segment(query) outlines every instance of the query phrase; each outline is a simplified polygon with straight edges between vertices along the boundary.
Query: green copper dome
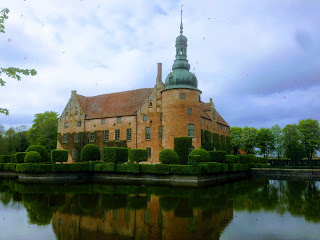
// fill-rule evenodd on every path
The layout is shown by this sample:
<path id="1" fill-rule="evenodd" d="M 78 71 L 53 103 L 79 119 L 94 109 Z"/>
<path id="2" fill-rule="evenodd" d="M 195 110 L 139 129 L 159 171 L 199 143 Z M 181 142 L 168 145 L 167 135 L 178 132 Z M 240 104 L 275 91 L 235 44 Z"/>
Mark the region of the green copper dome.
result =
<path id="1" fill-rule="evenodd" d="M 182 18 L 181 21 L 180 30 L 180 34 L 176 39 L 176 58 L 173 64 L 172 69 L 173 71 L 169 73 L 165 81 L 165 90 L 169 89 L 184 88 L 190 89 L 194 89 L 198 90 L 197 87 L 198 83 L 197 79 L 195 75 L 189 71 L 190 69 L 190 64 L 188 63 L 187 56 L 187 38 L 182 34 L 183 32 Z"/>

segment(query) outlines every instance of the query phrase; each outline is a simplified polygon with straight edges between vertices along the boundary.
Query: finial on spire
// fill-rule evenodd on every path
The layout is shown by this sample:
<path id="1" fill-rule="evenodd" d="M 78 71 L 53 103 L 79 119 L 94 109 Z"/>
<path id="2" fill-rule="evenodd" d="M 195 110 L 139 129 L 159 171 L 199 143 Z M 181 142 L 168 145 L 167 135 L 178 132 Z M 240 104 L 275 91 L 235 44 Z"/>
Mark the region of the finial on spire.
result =
<path id="1" fill-rule="evenodd" d="M 182 10 L 183 4 L 181 4 L 181 19 L 180 30 L 180 34 L 184 33 L 183 32 L 183 28 L 182 19 Z"/>

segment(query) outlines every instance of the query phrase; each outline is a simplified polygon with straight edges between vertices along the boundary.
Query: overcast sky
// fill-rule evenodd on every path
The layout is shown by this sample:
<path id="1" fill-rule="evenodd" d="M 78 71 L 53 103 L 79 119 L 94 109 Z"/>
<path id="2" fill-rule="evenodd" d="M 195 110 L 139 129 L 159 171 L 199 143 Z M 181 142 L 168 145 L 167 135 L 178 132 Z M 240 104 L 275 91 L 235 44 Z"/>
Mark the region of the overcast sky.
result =
<path id="1" fill-rule="evenodd" d="M 285 0 L 234 0 L 224 1 L 202 0 L 198 1 L 146 0 L 137 1 L 125 0 L 1 0 L 0 9 L 6 8 L 10 9 L 9 18 L 5 21 L 6 33 L 0 33 L 0 67 L 34 68 L 39 73 L 33 77 L 23 77 L 21 82 L 4 77 L 8 84 L 0 89 L 0 107 L 10 109 L 10 116 L 0 115 L 0 123 L 6 127 L 32 123 L 35 114 L 47 111 L 55 111 L 61 114 L 73 90 L 82 95 L 89 96 L 142 88 L 149 88 L 155 86 L 157 63 L 163 62 L 163 82 L 174 62 L 175 51 L 175 38 L 179 35 L 180 15 L 180 7 L 183 3 L 183 13 L 184 34 L 188 39 L 188 59 L 198 79 L 198 87 L 202 92 L 202 100 L 208 102 L 212 96 L 217 110 L 231 126 L 240 126 L 269 127 L 277 123 L 283 127 L 287 124 L 292 124 L 306 118 L 320 119 L 320 0 L 293 1 Z"/>

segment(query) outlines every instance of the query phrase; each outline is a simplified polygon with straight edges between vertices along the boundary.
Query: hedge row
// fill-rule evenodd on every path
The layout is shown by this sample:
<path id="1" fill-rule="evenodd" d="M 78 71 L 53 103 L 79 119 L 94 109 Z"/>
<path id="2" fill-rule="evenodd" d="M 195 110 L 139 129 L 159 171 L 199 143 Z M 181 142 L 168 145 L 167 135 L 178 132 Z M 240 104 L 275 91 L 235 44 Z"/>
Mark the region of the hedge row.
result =
<path id="1" fill-rule="evenodd" d="M 106 172 L 129 173 L 159 174 L 176 174 L 191 175 L 204 174 L 225 172 L 232 171 L 245 171 L 249 169 L 248 164 L 231 164 L 212 162 L 207 162 L 196 165 L 180 165 L 158 164 L 135 164 L 131 163 L 123 164 L 108 163 L 94 162 L 87 163 L 61 164 L 45 164 L 23 163 L 19 164 L 15 163 L 0 163 L 0 170 L 5 171 L 14 171 L 22 173 L 41 173 L 64 172 Z"/>

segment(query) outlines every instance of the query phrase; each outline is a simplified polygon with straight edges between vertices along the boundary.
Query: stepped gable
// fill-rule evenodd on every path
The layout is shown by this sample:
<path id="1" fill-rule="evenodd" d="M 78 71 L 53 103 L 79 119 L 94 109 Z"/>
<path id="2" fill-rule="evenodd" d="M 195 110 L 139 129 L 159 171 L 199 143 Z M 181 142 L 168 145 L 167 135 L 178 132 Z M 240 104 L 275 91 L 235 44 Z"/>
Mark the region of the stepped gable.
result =
<path id="1" fill-rule="evenodd" d="M 80 104 L 81 108 L 86 115 L 86 119 L 91 119 L 104 118 L 126 116 L 130 116 L 135 115 L 140 106 L 141 106 L 151 93 L 153 88 L 143 88 L 145 89 L 140 89 L 129 91 L 107 94 L 90 97 L 86 97 L 81 95 L 76 95 L 77 100 Z"/>
<path id="2" fill-rule="evenodd" d="M 211 107 L 211 103 L 200 102 L 201 117 L 211 120 L 212 120 L 211 117 L 205 112 L 210 112 L 212 110 Z M 229 125 L 216 110 L 215 110 L 217 114 L 217 122 L 222 124 L 226 126 L 230 126 Z"/>

